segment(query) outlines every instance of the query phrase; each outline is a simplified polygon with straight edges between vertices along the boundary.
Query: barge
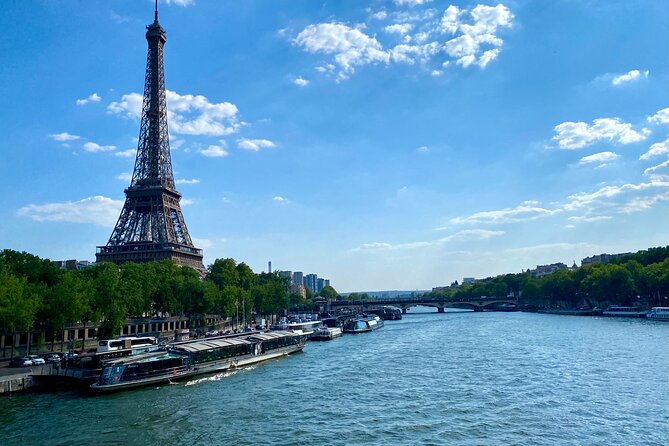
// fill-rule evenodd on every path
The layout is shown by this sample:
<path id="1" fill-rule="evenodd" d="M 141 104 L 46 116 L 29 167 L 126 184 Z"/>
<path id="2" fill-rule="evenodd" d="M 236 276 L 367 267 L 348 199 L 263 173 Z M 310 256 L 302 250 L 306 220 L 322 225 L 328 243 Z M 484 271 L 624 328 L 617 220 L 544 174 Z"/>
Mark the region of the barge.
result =
<path id="1" fill-rule="evenodd" d="M 362 316 L 350 321 L 345 324 L 343 329 L 344 333 L 349 333 L 353 334 L 369 332 L 380 328 L 384 325 L 384 321 L 378 316 L 374 315 L 367 316 Z"/>
<path id="2" fill-rule="evenodd" d="M 238 337 L 211 338 L 193 341 L 186 341 L 172 344 L 163 350 L 134 356 L 120 358 L 109 362 L 105 365 L 98 380 L 90 386 L 93 391 L 104 392 L 125 390 L 148 385 L 153 385 L 192 377 L 197 375 L 213 373 L 250 365 L 298 352 L 303 349 L 305 340 L 303 336 L 289 332 L 270 332 L 266 333 L 256 333 Z"/>
<path id="3" fill-rule="evenodd" d="M 632 306 L 627 307 L 625 306 L 620 306 L 612 305 L 602 312 L 602 316 L 617 317 L 644 318 L 646 318 L 648 311 L 642 309 L 638 307 Z"/>

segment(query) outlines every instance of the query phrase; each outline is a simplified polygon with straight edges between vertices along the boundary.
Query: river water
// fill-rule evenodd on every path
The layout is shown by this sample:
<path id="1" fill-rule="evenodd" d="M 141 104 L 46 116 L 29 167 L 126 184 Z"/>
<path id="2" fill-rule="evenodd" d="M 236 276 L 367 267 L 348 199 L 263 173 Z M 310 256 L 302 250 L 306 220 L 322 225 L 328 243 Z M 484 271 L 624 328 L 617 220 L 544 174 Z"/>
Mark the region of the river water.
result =
<path id="1" fill-rule="evenodd" d="M 388 321 L 380 331 L 343 337 L 330 342 L 308 343 L 303 353 L 237 371 L 174 384 L 98 396 L 75 391 L 18 394 L 0 398 L 0 444 L 78 445 L 266 444 L 299 445 L 669 445 L 669 324 L 650 321 L 519 313 L 446 313 L 407 314 L 402 321 Z"/>

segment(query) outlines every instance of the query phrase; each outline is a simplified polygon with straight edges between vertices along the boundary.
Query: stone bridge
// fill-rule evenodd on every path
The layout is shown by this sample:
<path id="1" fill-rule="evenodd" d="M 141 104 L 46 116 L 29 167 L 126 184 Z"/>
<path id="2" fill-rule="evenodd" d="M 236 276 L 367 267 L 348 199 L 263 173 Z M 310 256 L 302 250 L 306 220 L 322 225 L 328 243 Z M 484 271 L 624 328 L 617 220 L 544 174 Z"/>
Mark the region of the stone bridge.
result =
<path id="1" fill-rule="evenodd" d="M 519 301 L 515 298 L 481 297 L 454 301 L 441 298 L 415 297 L 401 297 L 403 298 L 359 300 L 349 301 L 344 300 L 328 301 L 327 306 L 331 309 L 335 309 L 351 307 L 360 307 L 365 310 L 370 310 L 385 306 L 394 306 L 402 309 L 402 313 L 406 314 L 408 308 L 416 306 L 425 306 L 436 307 L 439 313 L 443 313 L 445 308 L 467 308 L 477 311 L 482 311 L 487 308 L 492 308 L 496 306 L 503 305 L 512 308 L 517 307 Z"/>

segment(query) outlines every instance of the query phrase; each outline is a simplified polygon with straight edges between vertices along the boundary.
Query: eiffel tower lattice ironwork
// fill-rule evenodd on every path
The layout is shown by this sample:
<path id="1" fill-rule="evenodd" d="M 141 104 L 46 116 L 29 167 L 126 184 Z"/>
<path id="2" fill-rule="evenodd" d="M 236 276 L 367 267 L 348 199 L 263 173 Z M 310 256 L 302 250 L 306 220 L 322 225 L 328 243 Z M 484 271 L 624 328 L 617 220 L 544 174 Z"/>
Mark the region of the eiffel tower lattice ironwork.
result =
<path id="1" fill-rule="evenodd" d="M 136 159 L 131 184 L 125 191 L 126 201 L 107 245 L 97 247 L 96 262 L 113 262 L 119 264 L 127 262 L 145 262 L 170 259 L 182 266 L 189 266 L 203 273 L 202 251 L 194 247 L 185 223 L 180 206 L 181 194 L 176 191 L 171 162 L 168 128 L 163 59 L 163 48 L 166 41 L 165 31 L 158 22 L 157 1 L 154 23 L 147 27 L 146 38 L 148 42 L 148 52 L 140 132 Z"/>

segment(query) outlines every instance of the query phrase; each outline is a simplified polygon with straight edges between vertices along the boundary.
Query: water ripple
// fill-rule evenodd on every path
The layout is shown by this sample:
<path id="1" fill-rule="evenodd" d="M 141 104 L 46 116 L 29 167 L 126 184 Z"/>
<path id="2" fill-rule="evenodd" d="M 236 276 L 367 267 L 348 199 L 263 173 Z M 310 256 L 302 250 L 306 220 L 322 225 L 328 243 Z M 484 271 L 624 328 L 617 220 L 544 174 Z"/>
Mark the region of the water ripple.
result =
<path id="1" fill-rule="evenodd" d="M 198 445 L 220 444 L 343 445 L 529 445 L 544 444 L 567 445 L 650 445 L 669 444 L 669 411 L 665 402 L 669 395 L 668 352 L 669 326 L 650 322 L 516 313 L 414 314 L 370 334 L 343 337 L 331 342 L 308 344 L 305 353 L 242 369 L 201 377 L 190 381 L 95 397 L 76 392 L 14 395 L 0 399 L 0 436 L 5 444 L 123 445 L 128 444 L 162 445 L 180 443 Z"/>

